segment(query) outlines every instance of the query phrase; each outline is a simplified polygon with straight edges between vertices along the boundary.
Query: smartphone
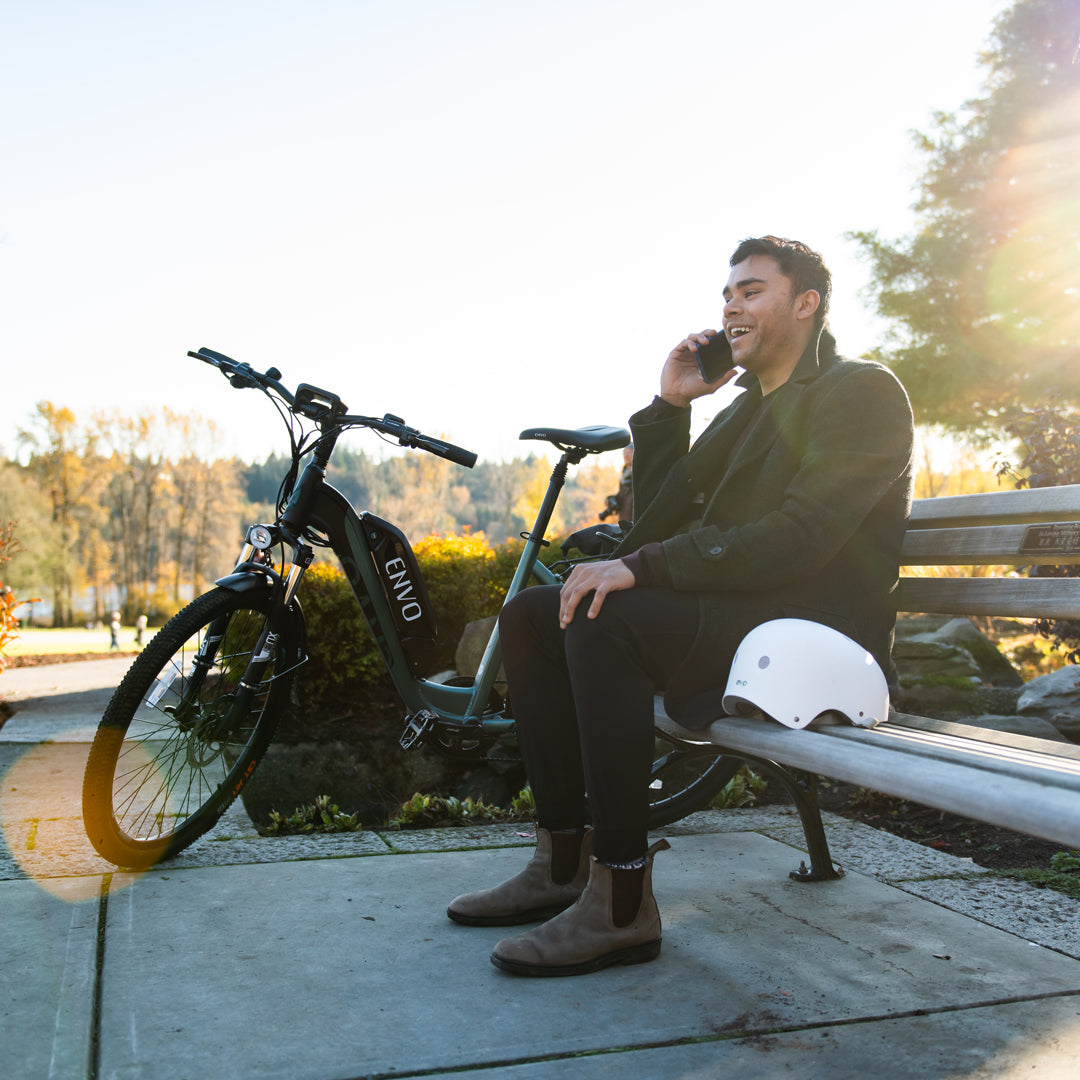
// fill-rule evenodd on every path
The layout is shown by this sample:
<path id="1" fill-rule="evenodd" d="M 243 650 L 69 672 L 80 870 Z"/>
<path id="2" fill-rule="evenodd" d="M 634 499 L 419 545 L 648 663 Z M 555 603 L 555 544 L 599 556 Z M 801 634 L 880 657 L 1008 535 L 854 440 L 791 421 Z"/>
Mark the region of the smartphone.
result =
<path id="1" fill-rule="evenodd" d="M 696 353 L 697 361 L 703 380 L 707 383 L 712 383 L 735 366 L 732 355 L 731 346 L 725 334 L 721 331 L 709 340 L 706 345 L 699 345 Z"/>

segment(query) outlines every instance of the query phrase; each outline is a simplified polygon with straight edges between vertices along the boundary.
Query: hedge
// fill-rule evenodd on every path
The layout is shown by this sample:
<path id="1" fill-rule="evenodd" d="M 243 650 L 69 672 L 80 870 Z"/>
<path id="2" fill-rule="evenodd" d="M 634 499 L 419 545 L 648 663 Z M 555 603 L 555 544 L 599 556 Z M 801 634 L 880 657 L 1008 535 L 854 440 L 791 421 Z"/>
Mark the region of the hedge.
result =
<path id="1" fill-rule="evenodd" d="M 345 577 L 336 564 L 318 562 L 307 571 L 300 588 L 300 600 L 307 621 L 309 660 L 303 670 L 301 692 L 308 701 L 343 698 L 361 690 L 392 693 L 392 686 L 381 657 Z M 523 546 L 519 541 L 492 548 L 482 534 L 458 536 L 429 536 L 413 546 L 434 609 L 438 631 L 435 670 L 453 669 L 456 649 L 467 622 L 498 613 Z M 545 562 L 561 556 L 559 549 L 545 549 Z"/>

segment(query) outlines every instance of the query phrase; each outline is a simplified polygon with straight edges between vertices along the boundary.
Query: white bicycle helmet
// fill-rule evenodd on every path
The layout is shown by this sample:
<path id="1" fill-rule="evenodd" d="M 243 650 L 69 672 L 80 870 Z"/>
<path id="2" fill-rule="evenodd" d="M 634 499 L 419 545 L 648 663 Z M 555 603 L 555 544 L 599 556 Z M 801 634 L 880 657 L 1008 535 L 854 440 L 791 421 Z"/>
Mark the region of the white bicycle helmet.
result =
<path id="1" fill-rule="evenodd" d="M 835 629 L 809 620 L 786 618 L 765 622 L 754 629 L 741 641 L 731 667 L 722 703 L 728 715 L 745 715 L 757 709 L 789 728 L 804 728 L 825 711 L 839 712 L 855 725 L 869 727 L 888 719 L 889 695 L 886 679 L 875 659 L 866 649 Z"/>

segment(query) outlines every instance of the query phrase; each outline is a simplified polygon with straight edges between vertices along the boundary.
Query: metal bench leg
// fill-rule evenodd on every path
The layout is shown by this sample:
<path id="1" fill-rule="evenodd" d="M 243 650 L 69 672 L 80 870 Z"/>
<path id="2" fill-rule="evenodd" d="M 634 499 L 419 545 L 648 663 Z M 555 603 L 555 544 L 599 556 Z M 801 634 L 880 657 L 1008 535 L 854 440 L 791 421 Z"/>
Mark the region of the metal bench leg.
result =
<path id="1" fill-rule="evenodd" d="M 799 770 L 795 770 L 765 759 L 746 758 L 752 768 L 763 771 L 779 780 L 792 797 L 798 810 L 803 828 L 810 860 L 809 869 L 803 861 L 798 870 L 790 872 L 789 876 L 796 881 L 819 881 L 840 879 L 844 874 L 843 868 L 832 861 L 821 817 L 817 794 L 818 779 L 815 775 Z"/>

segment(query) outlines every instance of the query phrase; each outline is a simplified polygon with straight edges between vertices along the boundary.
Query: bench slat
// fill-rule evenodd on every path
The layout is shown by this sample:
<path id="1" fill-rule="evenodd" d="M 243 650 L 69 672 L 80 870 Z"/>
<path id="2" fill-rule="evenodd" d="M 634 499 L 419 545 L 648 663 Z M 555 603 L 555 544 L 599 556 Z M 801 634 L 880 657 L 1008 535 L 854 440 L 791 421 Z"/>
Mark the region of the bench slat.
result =
<path id="1" fill-rule="evenodd" d="M 1000 762 L 994 755 L 983 752 L 960 754 L 961 762 L 935 748 L 932 755 L 915 752 L 915 743 L 905 739 L 903 745 L 873 729 L 835 728 L 793 730 L 767 720 L 727 717 L 715 722 L 703 732 L 682 729 L 665 716 L 657 718 L 660 726 L 692 741 L 707 741 L 731 752 L 783 763 L 787 766 L 861 786 L 967 817 L 977 816 L 980 820 L 1028 835 L 1038 836 L 1073 848 L 1080 847 L 1080 781 L 1069 769 L 1075 762 L 1065 762 L 1060 770 L 1051 755 L 1055 768 L 1049 772 L 1017 770 L 1015 761 Z"/>
<path id="2" fill-rule="evenodd" d="M 1066 757 L 1043 752 L 1035 752 L 992 742 L 921 730 L 885 723 L 870 731 L 845 725 L 823 730 L 824 734 L 843 740 L 873 745 L 883 740 L 890 740 L 905 753 L 968 764 L 1002 775 L 1033 780 L 1044 779 L 1046 783 L 1067 786 L 1080 798 L 1080 762 Z"/>
<path id="3" fill-rule="evenodd" d="M 1002 524 L 1011 519 L 1015 523 L 1034 523 L 1080 520 L 1080 484 L 1064 486 L 982 493 L 914 500 L 908 528 L 917 529 L 927 527 L 954 527 L 987 524 Z"/>
<path id="4" fill-rule="evenodd" d="M 889 725 L 928 731 L 1028 750 L 1044 754 L 1049 753 L 1054 757 L 1069 758 L 1080 763 L 1080 745 L 1070 742 L 1062 736 L 1060 740 L 1050 740 L 972 724 L 944 720 L 890 710 Z"/>
<path id="5" fill-rule="evenodd" d="M 901 577 L 894 600 L 898 611 L 958 615 L 980 615 L 1027 618 L 1080 618 L 1080 578 L 989 578 Z"/>
<path id="6" fill-rule="evenodd" d="M 901 560 L 904 565 L 1060 565 L 1080 563 L 1080 550 L 1073 554 L 1031 553 L 1020 554 L 1020 549 L 1029 526 L 1025 524 L 967 528 L 943 528 L 910 530 L 906 533 L 902 548 Z"/>

